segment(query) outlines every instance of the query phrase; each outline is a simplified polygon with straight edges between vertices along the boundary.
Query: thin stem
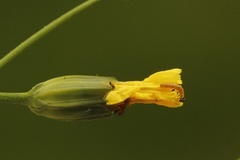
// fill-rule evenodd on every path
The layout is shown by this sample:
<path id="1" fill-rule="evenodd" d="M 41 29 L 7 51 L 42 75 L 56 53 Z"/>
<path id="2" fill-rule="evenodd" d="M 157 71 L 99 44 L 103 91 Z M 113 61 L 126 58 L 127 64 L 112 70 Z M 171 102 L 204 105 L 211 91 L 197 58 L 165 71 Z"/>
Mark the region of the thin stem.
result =
<path id="1" fill-rule="evenodd" d="M 26 105 L 28 104 L 29 98 L 30 97 L 28 92 L 18 93 L 6 93 L 0 92 L 0 102 L 3 103 L 19 104 Z"/>
<path id="2" fill-rule="evenodd" d="M 87 0 L 87 1 L 74 8 L 68 12 L 64 14 L 37 32 L 23 42 L 14 49 L 11 51 L 0 60 L 0 69 L 9 62 L 22 52 L 24 50 L 40 39 L 44 36 L 46 35 L 57 27 L 64 23 L 65 22 L 78 13 L 89 7 L 100 0 Z"/>

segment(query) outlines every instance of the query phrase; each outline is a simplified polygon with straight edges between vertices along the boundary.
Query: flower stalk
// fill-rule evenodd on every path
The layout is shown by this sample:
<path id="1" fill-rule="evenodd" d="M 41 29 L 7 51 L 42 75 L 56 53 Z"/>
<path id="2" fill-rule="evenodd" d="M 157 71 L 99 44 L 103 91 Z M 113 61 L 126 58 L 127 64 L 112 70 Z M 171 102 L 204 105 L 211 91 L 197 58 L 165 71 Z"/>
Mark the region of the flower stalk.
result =
<path id="1" fill-rule="evenodd" d="M 7 54 L 1 59 L 0 60 L 0 69 L 16 57 L 20 54 L 27 48 L 49 33 L 62 24 L 74 16 L 78 13 L 86 9 L 91 6 L 97 2 L 101 1 L 99 0 L 87 0 L 87 1 L 83 3 L 69 11 L 64 14 L 50 23 L 40 30 L 31 36 L 20 44 L 14 49 Z"/>
<path id="2" fill-rule="evenodd" d="M 8 93 L 0 92 L 0 102 L 3 103 L 10 103 L 14 104 L 27 105 L 29 100 L 29 94 L 28 92 L 18 93 Z"/>

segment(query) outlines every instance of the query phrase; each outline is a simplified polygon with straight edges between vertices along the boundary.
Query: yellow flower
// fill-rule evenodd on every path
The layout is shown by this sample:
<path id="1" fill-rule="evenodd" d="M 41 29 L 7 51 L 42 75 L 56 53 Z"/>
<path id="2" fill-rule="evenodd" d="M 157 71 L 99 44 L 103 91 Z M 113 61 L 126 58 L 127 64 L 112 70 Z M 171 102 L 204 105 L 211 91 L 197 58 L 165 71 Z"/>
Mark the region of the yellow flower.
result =
<path id="1" fill-rule="evenodd" d="M 179 107 L 183 105 L 184 95 L 183 89 L 181 85 L 182 83 L 180 75 L 182 69 L 173 69 L 171 70 L 163 71 L 155 73 L 142 81 L 133 81 L 121 82 L 112 77 L 90 76 L 84 76 L 78 75 L 58 77 L 38 84 L 31 89 L 26 95 L 27 95 L 26 105 L 28 105 L 31 111 L 38 115 L 47 117 L 53 119 L 64 121 L 89 120 L 112 116 L 113 115 L 121 115 L 124 111 L 126 106 L 136 103 L 143 103 L 148 104 L 152 103 L 173 108 Z"/>
<path id="2" fill-rule="evenodd" d="M 172 69 L 170 70 L 162 71 L 155 73 L 151 75 L 147 78 L 142 81 L 137 81 L 117 82 L 119 81 L 112 82 L 114 89 L 108 93 L 106 97 L 107 105 L 120 105 L 124 106 L 129 105 L 136 103 L 143 103 L 148 104 L 153 103 L 164 106 L 174 108 L 179 107 L 183 105 L 184 95 L 184 91 L 181 85 L 182 83 L 181 76 L 180 78 L 181 69 Z"/>

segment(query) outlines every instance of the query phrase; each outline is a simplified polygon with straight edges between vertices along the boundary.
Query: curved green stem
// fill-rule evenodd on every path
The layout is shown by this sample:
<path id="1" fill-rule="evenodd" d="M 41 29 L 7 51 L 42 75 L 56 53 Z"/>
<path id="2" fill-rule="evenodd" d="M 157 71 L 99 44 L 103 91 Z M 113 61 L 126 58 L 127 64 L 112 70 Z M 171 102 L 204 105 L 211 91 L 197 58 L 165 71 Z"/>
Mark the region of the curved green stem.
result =
<path id="1" fill-rule="evenodd" d="M 28 92 L 18 93 L 6 93 L 0 92 L 0 103 L 5 103 L 18 104 L 27 105 L 29 100 L 29 96 L 30 97 Z"/>
<path id="2" fill-rule="evenodd" d="M 87 1 L 74 8 L 68 12 L 64 14 L 37 32 L 27 39 L 14 49 L 11 51 L 4 57 L 0 60 L 0 69 L 9 62 L 22 52 L 24 50 L 28 47 L 50 32 L 60 25 L 68 20 L 73 16 L 80 12 L 89 7 L 100 0 L 87 0 Z"/>

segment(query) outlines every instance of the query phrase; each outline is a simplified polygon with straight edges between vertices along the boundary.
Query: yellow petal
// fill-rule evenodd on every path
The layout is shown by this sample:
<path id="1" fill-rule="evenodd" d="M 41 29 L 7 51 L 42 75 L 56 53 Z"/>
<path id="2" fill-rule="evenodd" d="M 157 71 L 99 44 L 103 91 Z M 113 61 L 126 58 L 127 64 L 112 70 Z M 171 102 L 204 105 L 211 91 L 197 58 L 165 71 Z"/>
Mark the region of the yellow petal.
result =
<path id="1" fill-rule="evenodd" d="M 126 103 L 126 105 L 130 105 L 136 103 L 143 103 L 148 104 L 153 103 L 164 106 L 168 107 L 173 108 L 179 107 L 183 105 L 184 95 L 184 91 L 181 85 L 182 84 L 181 75 L 180 77 L 181 69 L 170 69 L 172 70 L 161 71 L 153 74 L 146 78 L 142 81 L 135 81 L 119 82 L 117 81 L 112 83 L 114 89 L 108 93 L 106 97 L 107 105 L 116 105 Z"/>
<path id="2" fill-rule="evenodd" d="M 174 69 L 164 71 L 160 71 L 153 74 L 148 77 L 149 78 L 144 79 L 145 82 L 161 83 L 165 83 L 178 84 L 182 84 L 181 76 L 180 75 L 182 71 L 181 69 L 176 68 Z"/>
<path id="3" fill-rule="evenodd" d="M 107 101 L 107 105 L 112 105 L 121 103 L 127 99 L 136 92 L 140 89 L 138 85 L 134 84 L 131 84 L 133 85 L 126 83 L 128 82 L 118 82 L 114 83 L 114 90 L 113 90 L 108 93 L 106 98 L 105 98 Z"/>

